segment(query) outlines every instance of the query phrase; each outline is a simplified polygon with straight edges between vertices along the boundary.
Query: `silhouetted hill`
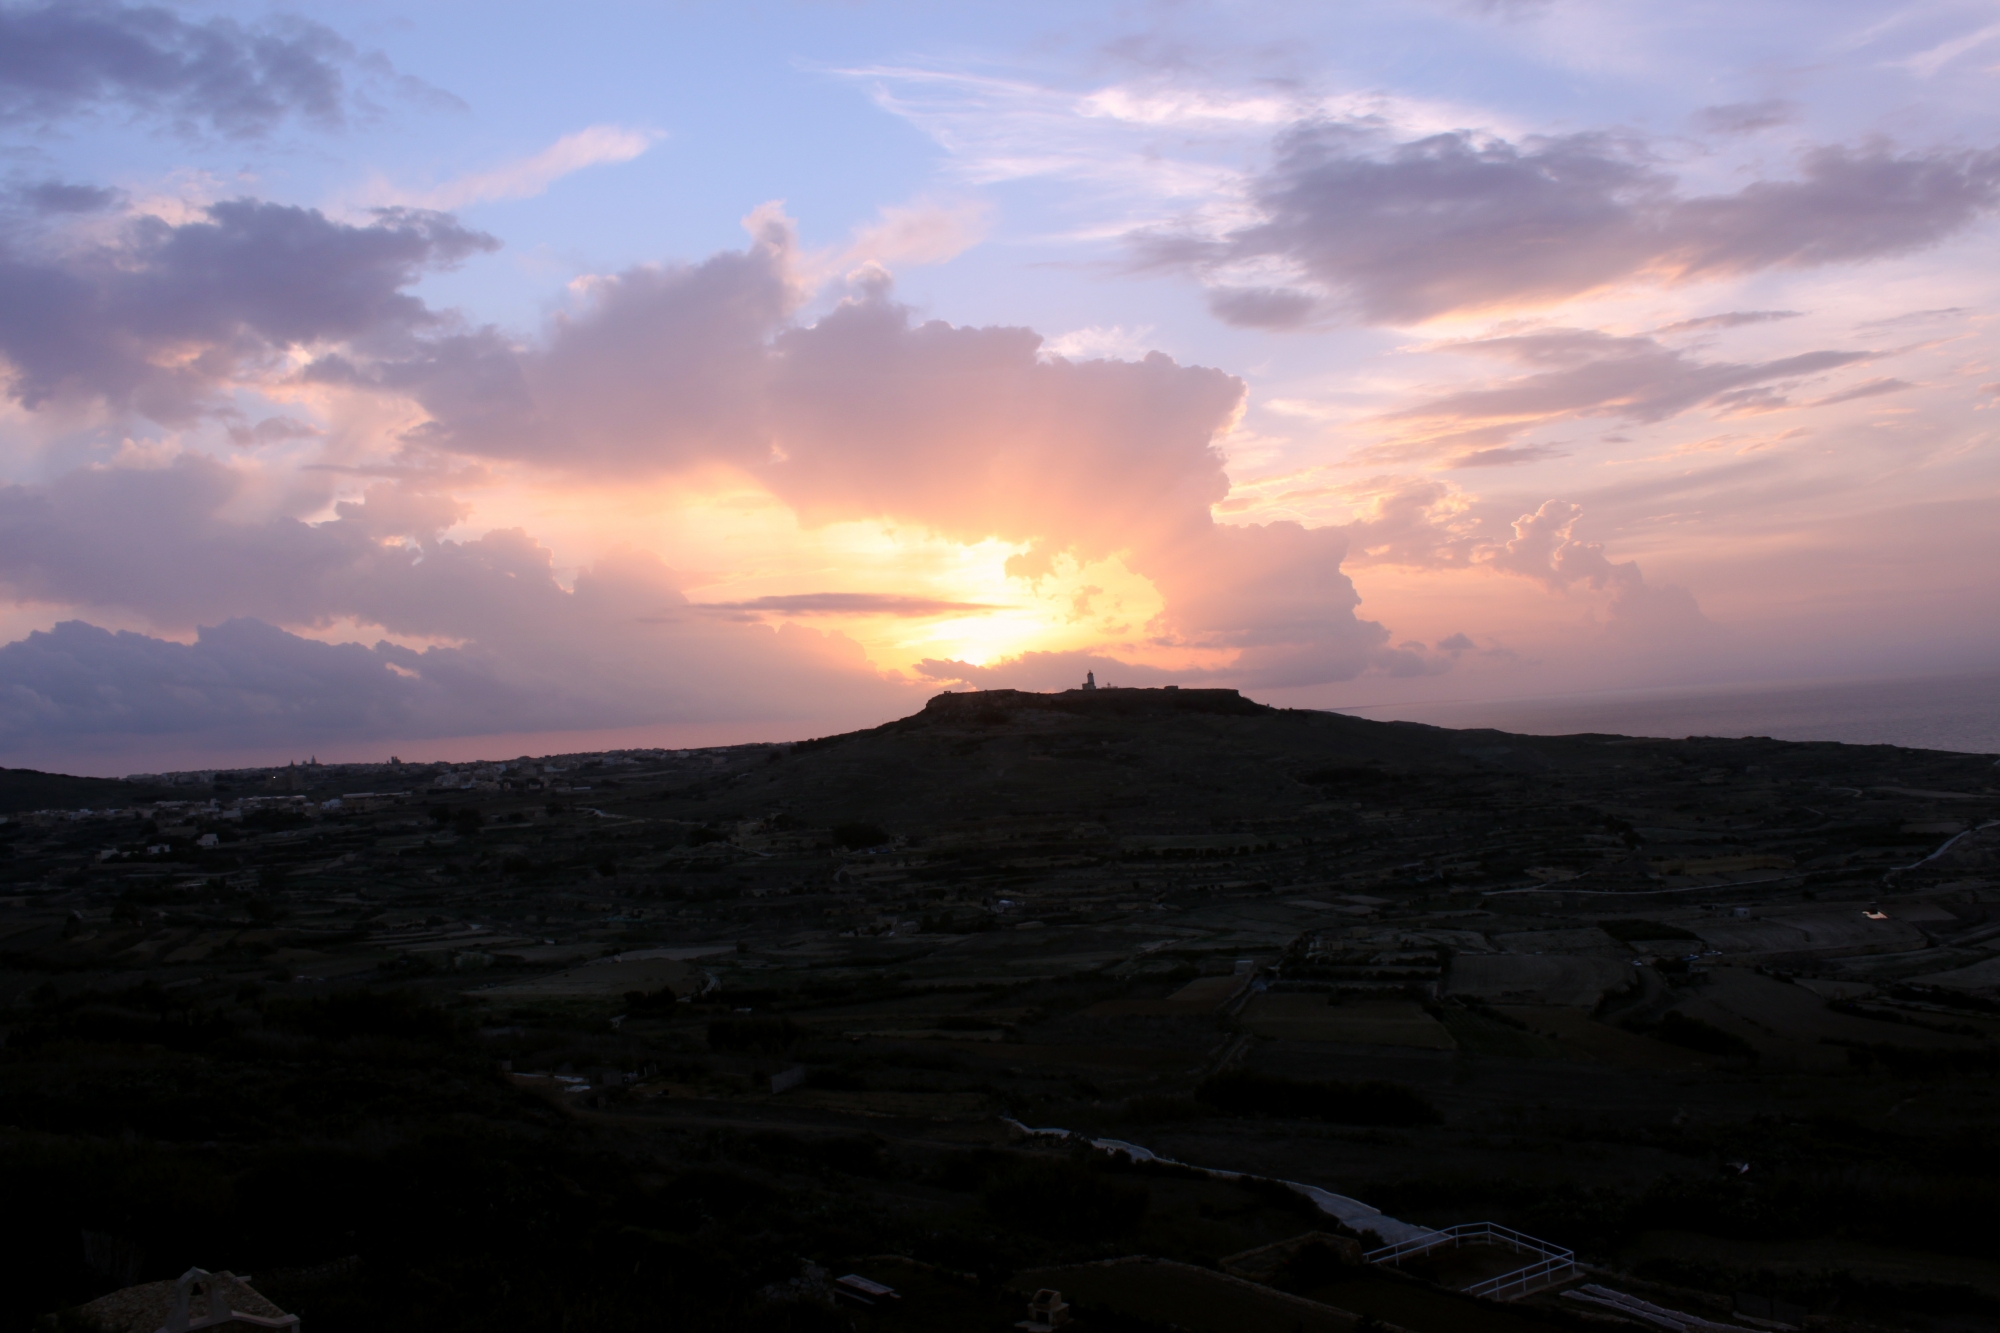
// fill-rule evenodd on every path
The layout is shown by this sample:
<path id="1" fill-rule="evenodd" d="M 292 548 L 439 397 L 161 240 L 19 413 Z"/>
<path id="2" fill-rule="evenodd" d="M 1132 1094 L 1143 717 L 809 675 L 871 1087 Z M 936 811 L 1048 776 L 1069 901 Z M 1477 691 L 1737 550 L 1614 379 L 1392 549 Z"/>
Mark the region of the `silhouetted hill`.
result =
<path id="1" fill-rule="evenodd" d="M 1710 773 L 1753 774 L 1760 788 L 1795 781 L 1940 784 L 1978 791 L 1990 761 L 1975 756 L 1757 738 L 1646 739 L 1590 734 L 1554 737 L 1444 728 L 1261 705 L 1231 690 L 1104 689 L 1043 694 L 1006 690 L 942 694 L 916 714 L 867 730 L 775 747 L 763 763 L 745 765 L 638 800 L 667 802 L 672 816 L 722 820 L 757 817 L 779 809 L 813 825 L 865 820 L 897 834 L 995 820 L 1075 817 L 1116 835 L 1208 826 L 1216 820 L 1323 821 L 1329 803 L 1417 808 L 1480 804 L 1501 790 L 1534 802 L 1632 797 L 1661 783 L 1676 787 Z"/>
<path id="2" fill-rule="evenodd" d="M 167 789 L 115 779 L 103 779 L 48 773 L 36 770 L 0 768 L 0 815 L 40 809 L 60 809 L 124 807 L 139 803 L 171 798 L 176 794 Z"/>

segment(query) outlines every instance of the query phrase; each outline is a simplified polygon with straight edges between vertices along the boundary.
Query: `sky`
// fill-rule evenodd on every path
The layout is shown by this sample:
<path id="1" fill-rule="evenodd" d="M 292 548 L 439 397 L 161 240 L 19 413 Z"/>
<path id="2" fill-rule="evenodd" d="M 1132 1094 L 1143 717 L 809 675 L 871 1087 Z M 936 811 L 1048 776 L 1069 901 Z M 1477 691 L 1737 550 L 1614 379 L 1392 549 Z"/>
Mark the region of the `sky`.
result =
<path id="1" fill-rule="evenodd" d="M 1167 684 L 1229 686 L 1287 707 L 1387 706 L 1990 670 L 2000 649 L 2000 306 L 2000 3 L 1408 0 L 1361 3 L 349 3 L 303 8 L 0 3 L 0 764 L 93 773 L 791 739 L 881 723 L 944 689 Z"/>

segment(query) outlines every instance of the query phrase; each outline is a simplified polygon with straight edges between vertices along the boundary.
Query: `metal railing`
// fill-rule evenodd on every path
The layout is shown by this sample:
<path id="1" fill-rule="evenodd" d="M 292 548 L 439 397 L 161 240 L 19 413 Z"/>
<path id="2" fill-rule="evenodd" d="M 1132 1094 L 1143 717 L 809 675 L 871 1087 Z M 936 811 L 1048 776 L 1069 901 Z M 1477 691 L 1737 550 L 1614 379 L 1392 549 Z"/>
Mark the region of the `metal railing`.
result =
<path id="1" fill-rule="evenodd" d="M 1502 1300 L 1514 1299 L 1551 1284 L 1573 1276 L 1578 1272 L 1573 1255 L 1565 1252 L 1511 1273 L 1498 1276 L 1461 1289 L 1464 1294 Z"/>
<path id="2" fill-rule="evenodd" d="M 1483 1280 L 1462 1289 L 1465 1294 L 1503 1300 L 1514 1299 L 1577 1272 L 1574 1253 L 1512 1229 L 1488 1222 L 1456 1224 L 1367 1252 L 1362 1257 L 1371 1264 L 1393 1264 L 1437 1250 L 1467 1242 L 1500 1244 L 1516 1252 L 1540 1256 L 1537 1262 L 1514 1271 Z"/>
<path id="3" fill-rule="evenodd" d="M 1427 1232 L 1400 1242 L 1365 1252 L 1363 1257 L 1366 1262 L 1373 1264 L 1393 1264 L 1409 1257 L 1427 1253 L 1442 1246 L 1455 1245 L 1462 1226 Z"/>

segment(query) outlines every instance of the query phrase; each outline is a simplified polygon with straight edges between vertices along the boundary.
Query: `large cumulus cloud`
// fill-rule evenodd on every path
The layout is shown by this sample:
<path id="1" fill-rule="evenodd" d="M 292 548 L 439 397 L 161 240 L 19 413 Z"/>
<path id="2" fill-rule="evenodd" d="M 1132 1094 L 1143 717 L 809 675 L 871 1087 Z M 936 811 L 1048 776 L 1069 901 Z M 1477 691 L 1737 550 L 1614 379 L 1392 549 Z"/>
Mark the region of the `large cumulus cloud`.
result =
<path id="1" fill-rule="evenodd" d="M 1165 644 L 1234 650 L 1246 683 L 1305 684 L 1344 679 L 1400 658 L 1384 652 L 1387 630 L 1356 615 L 1359 597 L 1341 569 L 1341 537 L 1291 524 L 1219 526 L 1209 511 L 1230 489 L 1216 441 L 1240 412 L 1245 386 L 1233 376 L 1154 353 L 1136 362 L 1046 356 L 1034 330 L 918 321 L 878 274 L 861 278 L 853 295 L 812 323 L 799 323 L 790 228 L 767 214 L 751 247 L 678 268 L 641 268 L 595 280 L 586 306 L 557 321 L 539 344 L 518 348 L 485 333 L 444 340 L 418 358 L 368 367 L 329 359 L 310 373 L 407 394 L 431 412 L 412 442 L 587 474 L 665 472 L 724 464 L 753 478 L 810 526 L 875 517 L 912 522 L 958 542 L 995 539 L 1023 546 L 1008 572 L 1039 579 L 1065 555 L 1085 562 L 1117 554 L 1161 591 L 1167 605 L 1153 631 Z"/>
<path id="2" fill-rule="evenodd" d="M 632 480 L 725 469 L 755 481 L 810 526 L 876 518 L 917 525 L 952 541 L 1014 544 L 1009 574 L 1039 581 L 1063 562 L 1118 557 L 1157 588 L 1165 606 L 1145 631 L 1154 646 L 1198 654 L 1212 677 L 1259 688 L 1295 687 L 1438 665 L 1359 613 L 1344 531 L 1296 524 L 1220 525 L 1210 510 L 1230 489 L 1218 443 L 1243 406 L 1241 380 L 1155 353 L 1135 362 L 1051 356 L 1033 330 L 926 322 L 894 299 L 885 274 L 864 270 L 839 303 L 810 319 L 791 227 L 772 212 L 756 216 L 752 244 L 696 264 L 644 266 L 590 280 L 579 303 L 530 341 L 460 325 L 410 295 L 418 276 L 492 244 L 443 215 L 393 211 L 357 226 L 308 211 L 240 200 L 178 225 L 139 217 L 107 239 L 0 271 L 31 302 L 0 322 L 15 397 L 28 408 L 84 397 L 179 422 L 216 410 L 232 387 L 308 383 L 418 412 L 398 443 L 408 458 L 487 460 L 553 479 Z M 18 727 L 87 727 L 77 692 L 56 690 L 48 665 L 58 645 L 124 704 L 128 730 L 201 732 L 235 698 L 246 725 L 301 738 L 335 709 L 384 735 L 619 726 L 643 722 L 796 716 L 804 728 L 889 714 L 911 702 L 843 637 L 745 623 L 741 607 L 690 604 L 675 573 L 638 554 L 607 559 L 563 586 L 550 551 L 521 530 L 446 540 L 467 507 L 447 491 L 387 480 L 315 518 L 327 492 L 305 487 L 277 517 L 242 519 L 246 470 L 189 452 L 170 465 L 92 468 L 0 491 L 0 581 L 18 601 L 115 612 L 177 634 L 203 626 L 193 645 L 64 630 L 0 660 Z M 433 647 L 329 647 L 289 634 L 351 623 Z M 288 662 L 298 666 L 293 706 L 265 699 Z"/>

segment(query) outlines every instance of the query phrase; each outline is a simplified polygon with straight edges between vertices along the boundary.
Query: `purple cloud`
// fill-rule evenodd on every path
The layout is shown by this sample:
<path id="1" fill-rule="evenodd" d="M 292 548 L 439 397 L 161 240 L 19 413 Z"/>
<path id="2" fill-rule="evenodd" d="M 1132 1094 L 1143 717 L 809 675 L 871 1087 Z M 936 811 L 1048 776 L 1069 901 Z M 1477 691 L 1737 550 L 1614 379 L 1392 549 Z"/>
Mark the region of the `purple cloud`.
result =
<path id="1" fill-rule="evenodd" d="M 999 610 L 1004 608 L 995 604 L 957 601 L 894 594 L 821 592 L 815 593 L 765 596 L 741 601 L 700 603 L 702 609 L 746 613 L 836 615 L 884 615 L 900 617 L 920 617 Z"/>
<path id="2" fill-rule="evenodd" d="M 1725 329 L 1802 317 L 1802 311 L 1748 311 L 1744 312 L 1730 312 L 1680 321 L 1654 330 L 1656 334 L 1665 335 L 1711 329 Z"/>
<path id="3" fill-rule="evenodd" d="M 1453 466 L 1495 466 L 1555 456 L 1553 445 L 1512 445 L 1519 436 L 1551 424 L 1581 418 L 1610 418 L 1638 423 L 1657 423 L 1704 405 L 1729 413 L 1791 406 L 1779 387 L 1877 357 L 1879 352 L 1818 350 L 1760 362 L 1708 361 L 1645 336 L 1619 336 L 1593 330 L 1547 329 L 1534 332 L 1451 344 L 1452 349 L 1507 361 L 1527 371 L 1495 385 L 1438 395 L 1388 415 L 1384 420 L 1401 426 L 1401 438 L 1382 452 L 1399 457 L 1446 454 L 1453 456 Z"/>
<path id="4" fill-rule="evenodd" d="M 1787 99 L 1769 98 L 1753 101 L 1710 106 L 1697 111 L 1692 118 L 1697 128 L 1713 134 L 1746 134 L 1794 122 L 1798 117 L 1799 105 Z"/>
<path id="5" fill-rule="evenodd" d="M 464 228 L 448 215 L 407 209 L 381 209 L 367 226 L 335 222 L 313 209 L 241 200 L 210 205 L 201 220 L 174 225 L 148 215 L 131 220 L 116 242 L 51 256 L 0 250 L 0 350 L 15 371 L 8 392 L 29 408 L 64 397 L 100 399 L 174 425 L 193 419 L 210 391 L 286 349 L 333 341 L 393 340 L 438 325 L 439 317 L 405 289 L 426 271 L 448 267 L 499 244 L 492 237 Z"/>
<path id="6" fill-rule="evenodd" d="M 456 502 L 379 485 L 323 523 L 233 521 L 226 512 L 241 483 L 234 470 L 192 456 L 164 469 L 76 471 L 45 487 L 0 489 L 0 584 L 15 600 L 101 609 L 173 629 L 200 627 L 194 646 L 74 622 L 0 650 L 0 743 L 32 736 L 212 733 L 219 741 L 272 743 L 332 736 L 438 736 L 781 716 L 848 725 L 875 719 L 905 702 L 903 688 L 874 671 L 851 640 L 789 625 L 777 631 L 696 613 L 670 570 L 643 556 L 612 557 L 580 571 L 568 588 L 556 579 L 552 553 L 518 531 L 501 530 L 462 544 L 435 536 L 464 512 Z M 278 629 L 351 620 L 442 643 L 419 651 L 391 643 L 329 645 Z"/>
<path id="7" fill-rule="evenodd" d="M 1517 142 L 1461 131 L 1385 146 L 1352 126 L 1318 124 L 1299 127 L 1281 141 L 1276 164 L 1252 184 L 1262 220 L 1216 238 L 1156 232 L 1133 237 L 1143 265 L 1190 270 L 1217 286 L 1214 313 L 1230 323 L 1279 328 L 1296 327 L 1313 315 L 1343 314 L 1371 323 L 1406 324 L 1456 312 L 1537 308 L 1617 283 L 1644 279 L 1683 282 L 1779 268 L 1857 262 L 1921 250 L 1964 228 L 2000 200 L 2000 150 L 1900 154 L 1883 145 L 1819 148 L 1804 155 L 1796 179 L 1756 181 L 1733 194 L 1685 197 L 1639 143 L 1603 133 L 1542 137 Z M 1239 293 L 1227 277 L 1233 266 L 1275 264 L 1295 272 L 1295 284 Z"/>
<path id="8" fill-rule="evenodd" d="M 32 214 L 47 216 L 74 215 L 101 212 L 111 207 L 119 197 L 118 191 L 109 189 L 51 179 L 21 188 L 13 192 L 14 198 Z"/>
<path id="9" fill-rule="evenodd" d="M 246 26 L 225 18 L 191 21 L 164 7 L 64 0 L 40 6 L 0 6 L 0 123 L 53 122 L 114 104 L 151 115 L 186 133 L 207 131 L 235 138 L 261 137 L 292 117 L 324 129 L 342 125 L 350 97 L 347 74 L 365 64 L 378 71 L 386 66 L 379 56 L 364 59 L 348 42 L 324 26 L 291 17 Z"/>

